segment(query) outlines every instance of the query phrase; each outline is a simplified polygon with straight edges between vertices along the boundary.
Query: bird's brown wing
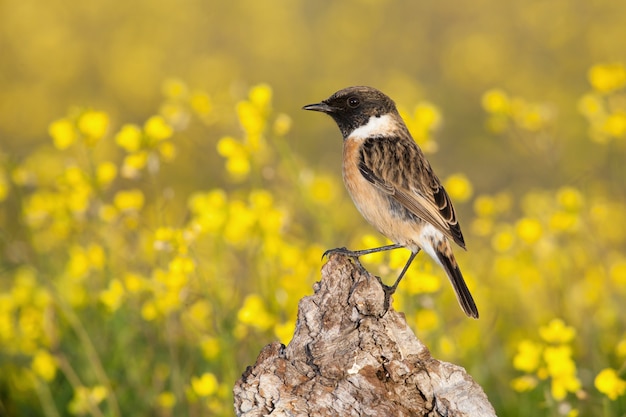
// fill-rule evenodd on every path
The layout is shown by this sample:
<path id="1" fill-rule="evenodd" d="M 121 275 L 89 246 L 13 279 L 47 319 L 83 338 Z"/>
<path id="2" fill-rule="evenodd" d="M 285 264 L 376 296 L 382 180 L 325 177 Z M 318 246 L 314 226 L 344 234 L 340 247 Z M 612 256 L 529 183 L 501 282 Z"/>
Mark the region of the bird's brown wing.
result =
<path id="1" fill-rule="evenodd" d="M 384 193 L 388 194 L 411 213 L 432 225 L 463 248 L 465 248 L 464 239 L 453 207 L 449 197 L 421 151 L 412 139 L 394 136 L 369 138 L 362 144 L 359 165 L 359 170 L 364 177 Z"/>

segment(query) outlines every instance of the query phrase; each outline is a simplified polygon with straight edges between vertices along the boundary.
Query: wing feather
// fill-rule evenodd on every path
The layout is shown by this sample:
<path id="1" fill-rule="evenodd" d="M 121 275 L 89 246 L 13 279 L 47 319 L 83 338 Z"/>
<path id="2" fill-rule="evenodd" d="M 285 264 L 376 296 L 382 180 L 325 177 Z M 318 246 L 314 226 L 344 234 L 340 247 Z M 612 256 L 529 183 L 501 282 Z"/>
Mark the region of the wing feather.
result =
<path id="1" fill-rule="evenodd" d="M 382 192 L 389 195 L 415 216 L 431 224 L 461 247 L 465 248 L 464 239 L 449 196 L 432 170 L 428 162 L 417 145 L 411 138 L 393 137 L 375 137 L 366 139 L 361 148 L 359 170 L 363 177 L 375 186 Z"/>

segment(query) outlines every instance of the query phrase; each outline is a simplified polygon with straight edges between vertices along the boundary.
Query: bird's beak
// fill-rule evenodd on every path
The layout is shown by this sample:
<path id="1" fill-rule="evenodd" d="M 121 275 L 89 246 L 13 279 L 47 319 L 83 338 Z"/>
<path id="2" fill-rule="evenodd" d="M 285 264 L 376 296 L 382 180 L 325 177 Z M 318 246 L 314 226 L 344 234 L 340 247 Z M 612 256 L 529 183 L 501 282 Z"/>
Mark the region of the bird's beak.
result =
<path id="1" fill-rule="evenodd" d="M 332 113 L 334 109 L 330 106 L 323 102 L 307 105 L 302 108 L 305 110 L 317 111 L 327 113 Z"/>

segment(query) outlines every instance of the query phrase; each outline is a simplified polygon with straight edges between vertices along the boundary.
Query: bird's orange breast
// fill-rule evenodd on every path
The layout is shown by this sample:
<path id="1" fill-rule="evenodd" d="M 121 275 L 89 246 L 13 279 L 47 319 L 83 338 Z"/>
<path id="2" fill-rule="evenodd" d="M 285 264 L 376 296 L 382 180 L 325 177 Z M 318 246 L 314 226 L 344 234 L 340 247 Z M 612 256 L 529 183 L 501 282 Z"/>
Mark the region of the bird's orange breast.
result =
<path id="1" fill-rule="evenodd" d="M 356 207 L 363 217 L 382 234 L 397 243 L 411 245 L 411 239 L 406 238 L 411 234 L 408 229 L 412 229 L 415 225 L 407 224 L 407 220 L 394 215 L 390 208 L 390 196 L 377 188 L 362 175 L 359 170 L 360 155 L 363 139 L 349 138 L 344 141 L 343 156 L 343 177 L 344 183 Z"/>

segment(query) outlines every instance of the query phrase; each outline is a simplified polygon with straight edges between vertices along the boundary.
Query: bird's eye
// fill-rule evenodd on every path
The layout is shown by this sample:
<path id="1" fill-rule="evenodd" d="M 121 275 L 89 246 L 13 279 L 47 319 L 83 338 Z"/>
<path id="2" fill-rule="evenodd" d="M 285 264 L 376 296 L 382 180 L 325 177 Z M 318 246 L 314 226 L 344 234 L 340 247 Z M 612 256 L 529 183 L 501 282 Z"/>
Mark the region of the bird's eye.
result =
<path id="1" fill-rule="evenodd" d="M 347 103 L 350 108 L 357 108 L 360 104 L 360 100 L 356 97 L 351 97 L 347 99 Z"/>

